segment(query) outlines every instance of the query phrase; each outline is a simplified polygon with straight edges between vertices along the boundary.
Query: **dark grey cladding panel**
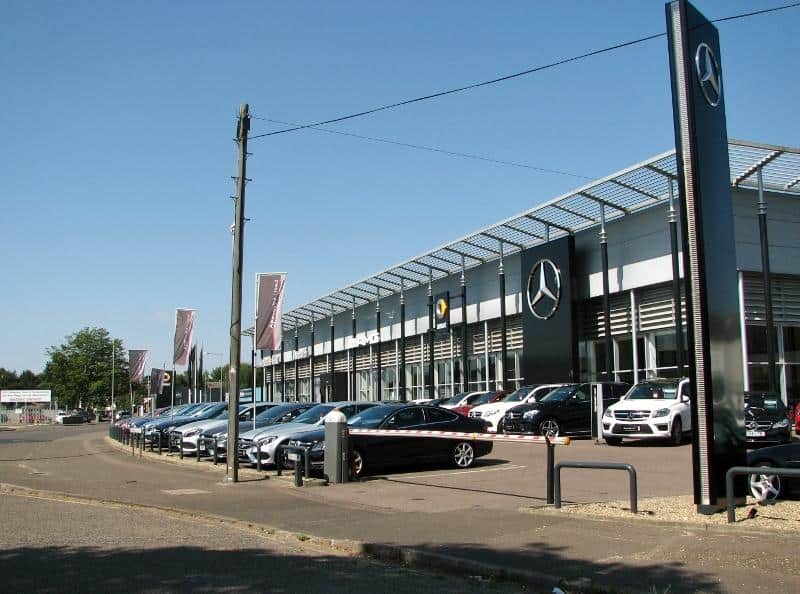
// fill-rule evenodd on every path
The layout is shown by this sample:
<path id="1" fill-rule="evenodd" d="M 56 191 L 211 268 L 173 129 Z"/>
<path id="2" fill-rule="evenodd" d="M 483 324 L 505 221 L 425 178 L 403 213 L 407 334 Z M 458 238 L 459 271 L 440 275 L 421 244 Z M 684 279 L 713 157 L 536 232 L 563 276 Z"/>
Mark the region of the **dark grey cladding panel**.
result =
<path id="1" fill-rule="evenodd" d="M 544 383 L 578 381 L 578 355 L 577 342 L 575 265 L 575 250 L 574 237 L 566 236 L 545 244 L 523 251 L 521 255 L 521 278 L 523 321 L 523 346 L 522 373 L 526 383 Z"/>

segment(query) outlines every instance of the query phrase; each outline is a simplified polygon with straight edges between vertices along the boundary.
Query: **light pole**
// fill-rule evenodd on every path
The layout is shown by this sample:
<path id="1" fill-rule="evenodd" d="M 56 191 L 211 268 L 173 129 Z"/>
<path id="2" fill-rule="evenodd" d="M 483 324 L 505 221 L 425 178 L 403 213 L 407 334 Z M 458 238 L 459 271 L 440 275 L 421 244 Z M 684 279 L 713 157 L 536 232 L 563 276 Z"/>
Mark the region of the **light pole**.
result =
<path id="1" fill-rule="evenodd" d="M 115 405 L 114 406 L 115 396 L 115 344 L 112 338 L 112 358 L 111 381 L 111 417 L 113 421 Z"/>

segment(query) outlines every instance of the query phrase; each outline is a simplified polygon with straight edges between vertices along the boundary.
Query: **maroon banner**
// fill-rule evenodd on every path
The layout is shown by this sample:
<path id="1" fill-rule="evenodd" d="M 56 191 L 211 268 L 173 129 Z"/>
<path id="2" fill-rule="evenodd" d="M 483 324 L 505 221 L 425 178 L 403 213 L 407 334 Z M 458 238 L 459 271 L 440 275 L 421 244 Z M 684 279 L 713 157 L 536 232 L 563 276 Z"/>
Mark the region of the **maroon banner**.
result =
<path id="1" fill-rule="evenodd" d="M 256 301 L 255 350 L 278 350 L 282 338 L 281 316 L 286 274 L 282 273 L 256 274 Z"/>
<path id="2" fill-rule="evenodd" d="M 186 309 L 176 309 L 176 322 L 174 340 L 174 352 L 173 365 L 186 365 L 188 360 L 189 352 L 192 339 L 194 323 L 196 316 L 196 310 Z"/>
<path id="3" fill-rule="evenodd" d="M 151 368 L 150 385 L 150 389 L 149 391 L 151 395 L 158 395 L 162 392 L 164 385 L 165 373 L 163 369 Z"/>
<path id="4" fill-rule="evenodd" d="M 146 350 L 129 350 L 129 381 L 131 384 L 136 383 L 140 383 L 143 381 L 145 364 L 148 351 Z"/>

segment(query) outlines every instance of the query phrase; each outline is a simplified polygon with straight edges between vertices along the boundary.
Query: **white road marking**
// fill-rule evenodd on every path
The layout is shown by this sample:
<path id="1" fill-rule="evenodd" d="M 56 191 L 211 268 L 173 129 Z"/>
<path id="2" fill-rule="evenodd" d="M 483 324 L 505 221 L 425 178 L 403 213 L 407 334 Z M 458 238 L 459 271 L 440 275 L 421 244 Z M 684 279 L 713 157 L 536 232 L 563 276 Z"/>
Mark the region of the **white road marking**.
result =
<path id="1" fill-rule="evenodd" d="M 207 494 L 211 492 L 207 491 L 198 489 L 194 489 L 188 488 L 190 489 L 180 489 L 166 490 L 162 490 L 163 493 L 170 495 L 188 495 Z"/>
<path id="2" fill-rule="evenodd" d="M 416 474 L 411 474 L 403 475 L 398 478 L 417 478 L 434 477 L 469 474 L 474 473 L 491 472 L 527 468 L 523 465 L 510 465 L 497 468 L 476 469 L 472 470 L 466 470 L 442 473 Z M 391 481 L 392 477 L 385 477 Z"/>

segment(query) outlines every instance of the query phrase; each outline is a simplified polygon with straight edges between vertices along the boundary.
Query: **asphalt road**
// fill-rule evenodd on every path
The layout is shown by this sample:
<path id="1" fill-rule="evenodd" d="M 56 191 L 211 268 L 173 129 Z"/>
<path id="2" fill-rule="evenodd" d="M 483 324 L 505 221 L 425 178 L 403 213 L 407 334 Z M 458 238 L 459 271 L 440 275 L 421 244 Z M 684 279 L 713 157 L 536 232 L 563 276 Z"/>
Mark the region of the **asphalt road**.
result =
<path id="1" fill-rule="evenodd" d="M 717 592 L 800 592 L 794 552 L 800 544 L 797 533 L 768 534 L 763 532 L 572 517 L 568 515 L 520 513 L 519 508 L 541 503 L 544 494 L 542 450 L 520 449 L 518 444 L 498 448 L 474 473 L 438 468 L 373 477 L 366 481 L 340 486 L 296 489 L 287 481 L 245 472 L 239 485 L 223 485 L 224 466 L 215 468 L 207 462 L 166 463 L 121 452 L 105 440 L 106 425 L 86 427 L 54 427 L 0 434 L 0 482 L 109 501 L 184 510 L 199 517 L 222 515 L 250 523 L 332 539 L 351 539 L 378 546 L 389 545 L 450 556 L 471 563 L 487 563 L 536 573 L 542 591 L 549 591 L 562 578 L 592 578 L 596 583 L 622 591 Z M 690 492 L 690 448 L 634 447 L 611 448 L 583 440 L 557 452 L 557 459 L 588 459 L 592 457 L 634 462 L 640 470 L 640 491 Z M 624 479 L 612 473 L 599 473 L 595 481 L 573 475 L 565 485 L 565 497 L 589 500 L 627 493 Z M 118 522 L 124 535 L 138 523 Z"/>
<path id="2" fill-rule="evenodd" d="M 0 499 L 0 516 L 3 520 L 3 529 L 0 533 L 0 578 L 4 592 L 116 592 L 271 592 L 368 593 L 392 591 L 401 594 L 416 594 L 421 591 L 480 593 L 502 593 L 520 591 L 508 585 L 415 570 L 396 565 L 355 558 L 269 535 L 242 530 L 200 518 L 184 519 L 160 510 L 131 509 L 124 506 L 4 494 Z"/>

